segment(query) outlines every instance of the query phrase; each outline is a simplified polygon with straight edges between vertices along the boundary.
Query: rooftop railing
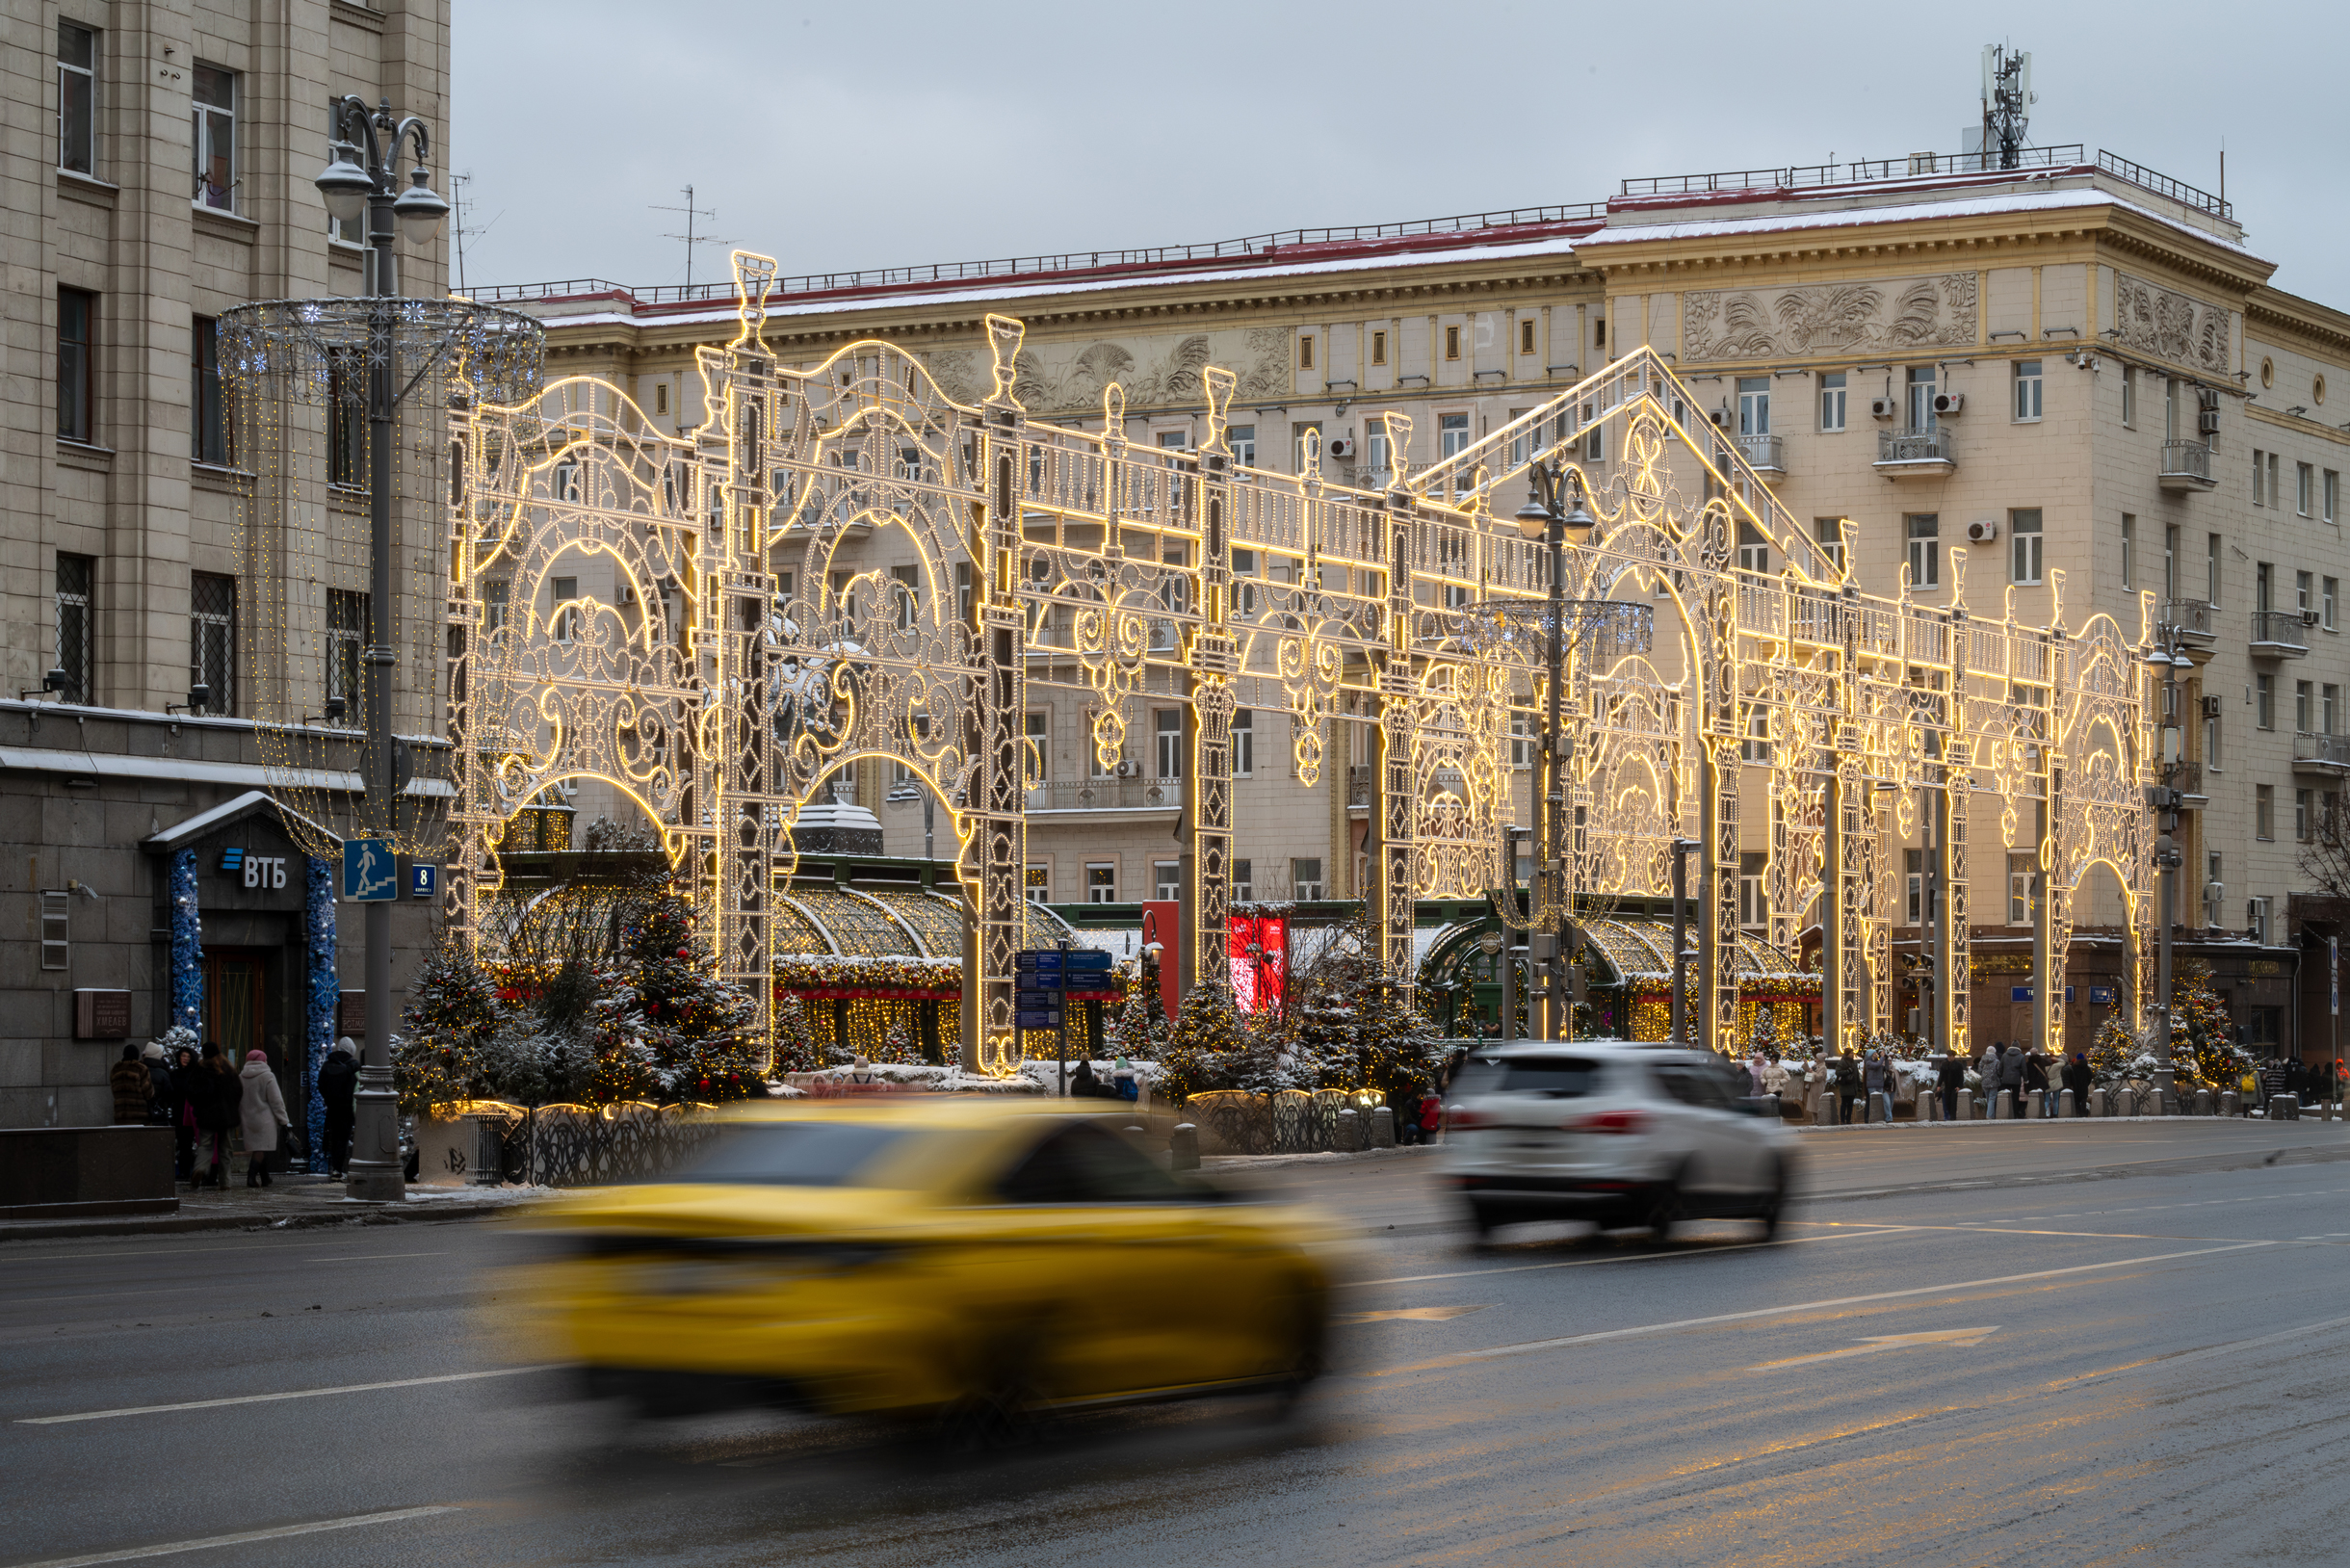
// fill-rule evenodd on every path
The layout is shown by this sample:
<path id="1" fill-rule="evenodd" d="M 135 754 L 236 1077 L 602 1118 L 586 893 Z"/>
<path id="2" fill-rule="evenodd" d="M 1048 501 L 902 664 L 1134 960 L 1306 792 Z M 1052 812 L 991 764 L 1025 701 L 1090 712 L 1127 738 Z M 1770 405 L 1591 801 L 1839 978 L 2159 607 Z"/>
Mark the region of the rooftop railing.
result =
<path id="1" fill-rule="evenodd" d="M 1999 151 L 1945 153 L 1921 152 L 1885 159 L 1624 179 L 1619 194 L 1624 197 L 1691 196 L 1771 190 L 1795 190 L 1859 183 L 1961 174 L 1976 175 L 2093 167 L 2196 211 L 2232 222 L 2232 204 L 2218 196 L 2102 149 L 2090 160 L 2084 144 L 2020 148 L 2012 165 L 2004 162 Z"/>

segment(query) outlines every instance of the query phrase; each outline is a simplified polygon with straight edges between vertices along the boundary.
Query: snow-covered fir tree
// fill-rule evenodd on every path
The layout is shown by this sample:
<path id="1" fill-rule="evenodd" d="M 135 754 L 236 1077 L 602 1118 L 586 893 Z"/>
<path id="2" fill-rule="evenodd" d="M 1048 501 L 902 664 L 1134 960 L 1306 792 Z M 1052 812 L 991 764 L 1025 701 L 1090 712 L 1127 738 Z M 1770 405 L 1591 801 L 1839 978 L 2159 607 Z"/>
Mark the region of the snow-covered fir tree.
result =
<path id="1" fill-rule="evenodd" d="M 597 1105 L 626 1100 L 718 1102 L 763 1093 L 755 1003 L 740 987 L 710 972 L 686 901 L 666 892 L 647 902 L 625 932 L 616 954 L 599 970 L 590 1021 L 597 1058 L 589 1097 Z"/>

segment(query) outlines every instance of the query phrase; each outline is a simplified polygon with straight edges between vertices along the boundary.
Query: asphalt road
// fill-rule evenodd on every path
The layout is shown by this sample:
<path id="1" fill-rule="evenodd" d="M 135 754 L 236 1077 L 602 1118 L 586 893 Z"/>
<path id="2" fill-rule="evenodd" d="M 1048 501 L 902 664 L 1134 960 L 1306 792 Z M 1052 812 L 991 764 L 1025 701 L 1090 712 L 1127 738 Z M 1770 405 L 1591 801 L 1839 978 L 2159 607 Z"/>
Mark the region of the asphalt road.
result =
<path id="1" fill-rule="evenodd" d="M 0 1563 L 483 1564 L 580 1562 L 1216 1565 L 1241 1563 L 1640 1564 L 2339 1562 L 2349 1554 L 2338 1497 L 2350 1473 L 2350 1128 L 2203 1123 L 1861 1129 L 1806 1135 L 1809 1200 L 1774 1245 L 1739 1223 L 1694 1227 L 1677 1243 L 1581 1239 L 1572 1227 L 1522 1227 L 1473 1252 L 1420 1156 L 1265 1172 L 1305 1189 L 1364 1232 L 1363 1278 L 1345 1304 L 1341 1371 L 1294 1416 L 1239 1400 L 1085 1417 L 1013 1453 L 968 1460 L 879 1428 L 749 1416 L 634 1428 L 562 1398 L 557 1373 L 513 1371 L 497 1329 L 493 1229 L 466 1222 L 327 1232 L 102 1239 L 0 1246 Z"/>

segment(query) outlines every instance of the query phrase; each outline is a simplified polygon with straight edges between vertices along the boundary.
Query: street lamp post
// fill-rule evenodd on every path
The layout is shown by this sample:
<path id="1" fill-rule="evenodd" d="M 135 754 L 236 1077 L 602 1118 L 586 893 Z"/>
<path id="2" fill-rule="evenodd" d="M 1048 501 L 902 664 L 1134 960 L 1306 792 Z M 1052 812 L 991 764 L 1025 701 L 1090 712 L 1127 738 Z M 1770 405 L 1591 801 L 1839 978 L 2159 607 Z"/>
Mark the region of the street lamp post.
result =
<path id="1" fill-rule="evenodd" d="M 2162 673 L 2159 773 L 2162 783 L 2151 792 L 2150 805 L 2156 813 L 2159 832 L 2154 849 L 2158 881 L 2156 994 L 2154 1008 L 2157 1028 L 2154 1050 L 2157 1105 L 2165 1114 L 2173 1108 L 2176 1083 L 2172 1048 L 2173 928 L 2176 918 L 2177 872 L 2183 860 L 2177 843 L 2181 792 L 2175 785 L 2183 751 L 2178 671 L 2194 667 L 2192 660 L 2180 648 L 2179 626 L 2166 621 L 2156 625 L 2156 646 L 2148 661 Z"/>
<path id="2" fill-rule="evenodd" d="M 366 213 L 368 256 L 367 414 L 369 431 L 370 588 L 362 771 L 364 798 L 357 814 L 361 836 L 394 839 L 399 825 L 393 733 L 393 672 L 396 662 L 392 503 L 396 411 L 400 389 L 395 386 L 396 227 L 404 226 L 420 242 L 437 233 L 449 207 L 428 185 L 429 132 L 418 118 L 393 118 L 387 99 L 373 111 L 354 93 L 333 104 L 331 160 L 315 181 L 332 217 L 347 222 Z M 366 1201 L 400 1201 L 405 1194 L 397 1134 L 397 1098 L 391 1067 L 391 902 L 368 902 L 364 918 L 365 1044 L 355 1098 L 353 1149 L 349 1164 L 348 1195 Z M 397 164 L 403 147 L 412 143 L 417 160 L 406 191 L 399 191 Z"/>
<path id="3" fill-rule="evenodd" d="M 1570 535 L 1578 545 L 1586 540 L 1597 522 L 1585 507 L 1581 472 L 1559 460 L 1528 466 L 1529 496 L 1513 517 L 1522 536 L 1546 540 L 1549 594 L 1545 647 L 1547 692 L 1538 788 L 1536 888 L 1549 897 L 1536 899 L 1537 909 L 1548 909 L 1554 923 L 1529 956 L 1549 964 L 1545 987 L 1544 1038 L 1556 1040 L 1572 1033 L 1571 1017 L 1564 1009 L 1567 927 L 1564 739 L 1561 726 L 1566 603 L 1563 550 Z"/>

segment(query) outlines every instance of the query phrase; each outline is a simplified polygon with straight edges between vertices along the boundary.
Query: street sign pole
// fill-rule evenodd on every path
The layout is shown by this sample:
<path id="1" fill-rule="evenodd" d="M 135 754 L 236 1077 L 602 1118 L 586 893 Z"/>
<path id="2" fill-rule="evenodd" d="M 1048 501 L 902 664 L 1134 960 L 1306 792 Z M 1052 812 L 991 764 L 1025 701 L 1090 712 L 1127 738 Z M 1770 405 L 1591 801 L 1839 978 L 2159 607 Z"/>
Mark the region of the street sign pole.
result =
<path id="1" fill-rule="evenodd" d="M 1064 988 L 1059 1012 L 1060 1021 L 1058 1032 L 1058 1093 L 1066 1098 L 1068 1083 L 1067 1053 L 1067 1012 L 1068 1003 L 1066 991 L 1068 980 L 1067 955 L 1070 950 L 1070 944 L 1064 936 L 1057 945 L 1062 960 L 1062 980 Z"/>

